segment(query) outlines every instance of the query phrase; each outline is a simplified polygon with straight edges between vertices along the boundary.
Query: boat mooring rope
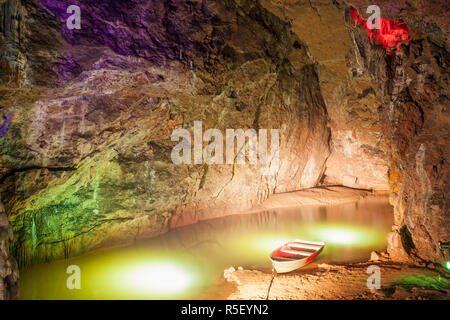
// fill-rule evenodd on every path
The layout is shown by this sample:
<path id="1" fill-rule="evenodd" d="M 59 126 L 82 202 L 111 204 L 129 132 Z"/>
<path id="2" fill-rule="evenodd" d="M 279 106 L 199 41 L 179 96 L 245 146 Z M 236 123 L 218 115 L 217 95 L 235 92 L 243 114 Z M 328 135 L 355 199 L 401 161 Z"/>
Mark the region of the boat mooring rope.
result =
<path id="1" fill-rule="evenodd" d="M 273 267 L 272 270 L 272 276 L 268 289 L 266 297 L 265 301 L 266 300 L 270 299 L 269 298 L 270 290 L 274 279 L 277 274 L 276 270 Z"/>

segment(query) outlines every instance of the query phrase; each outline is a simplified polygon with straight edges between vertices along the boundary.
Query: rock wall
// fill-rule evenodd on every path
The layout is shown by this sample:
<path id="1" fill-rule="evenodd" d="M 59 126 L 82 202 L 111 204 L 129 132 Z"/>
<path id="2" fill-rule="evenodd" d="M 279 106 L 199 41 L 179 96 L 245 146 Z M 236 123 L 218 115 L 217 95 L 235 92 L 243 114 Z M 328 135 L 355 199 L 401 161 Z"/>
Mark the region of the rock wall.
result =
<path id="1" fill-rule="evenodd" d="M 366 71 L 371 76 L 375 90 L 382 103 L 380 110 L 384 130 L 389 140 L 389 182 L 391 186 L 391 198 L 395 212 L 395 224 L 388 238 L 389 244 L 388 251 L 395 260 L 442 263 L 442 257 L 438 242 L 450 240 L 450 220 L 448 191 L 450 182 L 448 141 L 450 137 L 449 88 L 449 62 L 448 21 L 441 19 L 442 14 L 448 11 L 448 2 L 444 1 L 406 3 L 402 1 L 388 1 L 381 4 L 383 16 L 389 18 L 402 18 L 407 22 L 412 39 L 409 45 L 403 46 L 396 55 L 387 55 L 383 49 L 370 44 L 364 31 L 359 28 L 349 27 L 355 44 L 355 51 Z M 368 1 L 350 1 L 361 8 L 368 5 Z"/>
<path id="2" fill-rule="evenodd" d="M 151 6 L 144 0 L 129 3 L 86 1 L 81 3 L 82 29 L 78 32 L 65 29 L 67 1 L 22 1 L 23 13 L 18 33 L 26 32 L 31 50 L 25 45 L 23 54 L 30 55 L 22 66 L 20 88 L 9 86 L 2 89 L 1 112 L 12 119 L 0 142 L 2 153 L 0 158 L 1 194 L 16 237 L 13 248 L 20 265 L 69 257 L 101 246 L 131 242 L 138 238 L 157 235 L 173 227 L 195 222 L 204 217 L 213 217 L 248 209 L 264 200 L 272 193 L 291 191 L 316 186 L 322 177 L 329 154 L 330 135 L 326 107 L 322 96 L 315 63 L 309 55 L 306 46 L 284 21 L 254 1 L 210 1 L 190 2 L 178 1 L 156 2 Z M 195 120 L 203 120 L 203 131 L 215 127 L 225 135 L 225 129 L 280 129 L 280 166 L 274 175 L 262 175 L 261 164 L 206 165 L 174 165 L 171 159 L 171 150 L 177 144 L 169 137 L 175 128 L 184 128 L 191 131 Z M 45 51 L 50 67 L 36 62 Z M 49 68 L 37 78 L 32 76 L 44 68 Z M 33 32 L 40 25 L 39 35 Z"/>
<path id="3" fill-rule="evenodd" d="M 336 184 L 365 189 L 391 190 L 397 218 L 388 248 L 395 259 L 408 259 L 413 256 L 429 261 L 439 261 L 437 241 L 448 241 L 448 151 L 444 148 L 448 134 L 448 72 L 448 32 L 433 24 L 422 26 L 419 15 L 441 17 L 423 5 L 382 2 L 382 16 L 405 14 L 409 25 L 416 32 L 410 46 L 396 56 L 390 56 L 382 49 L 371 45 L 364 30 L 351 26 L 347 11 L 350 4 L 365 12 L 366 1 L 312 1 L 224 0 L 112 1 L 0 0 L 0 114 L 3 118 L 0 130 L 0 193 L 15 234 L 13 253 L 21 266 L 72 256 L 100 247 L 157 235 L 171 228 L 204 219 L 249 209 L 262 202 L 271 194 L 302 189 L 322 184 Z M 225 136 L 225 129 L 280 129 L 280 166 L 274 175 L 262 175 L 260 165 L 172 164 L 171 152 L 176 143 L 170 137 L 173 129 L 184 128 L 192 133 L 195 120 L 203 120 L 203 131 L 216 127 Z M 78 3 L 81 8 L 81 30 L 66 28 L 67 6 Z"/>
<path id="4" fill-rule="evenodd" d="M 384 136 L 379 117 L 378 108 L 381 102 L 376 96 L 372 87 L 371 78 L 356 61 L 356 57 L 351 50 L 353 42 L 348 32 L 345 22 L 345 3 L 327 0 L 301 1 L 288 0 L 282 2 L 276 1 L 264 2 L 266 7 L 283 19 L 291 23 L 293 32 L 301 38 L 308 48 L 309 53 L 316 63 L 320 86 L 328 114 L 331 133 L 331 139 L 330 143 L 331 153 L 327 161 L 326 168 L 322 182 L 326 184 L 342 185 L 354 188 L 382 190 L 389 190 L 388 180 L 387 141 Z"/>
<path id="5" fill-rule="evenodd" d="M 4 207 L 0 200 L 0 300 L 9 299 L 16 299 L 19 297 L 18 280 L 18 267 L 16 262 L 9 252 L 9 248 L 10 244 L 13 240 L 13 235 L 12 228 L 9 223 L 6 215 L 4 211 Z"/>

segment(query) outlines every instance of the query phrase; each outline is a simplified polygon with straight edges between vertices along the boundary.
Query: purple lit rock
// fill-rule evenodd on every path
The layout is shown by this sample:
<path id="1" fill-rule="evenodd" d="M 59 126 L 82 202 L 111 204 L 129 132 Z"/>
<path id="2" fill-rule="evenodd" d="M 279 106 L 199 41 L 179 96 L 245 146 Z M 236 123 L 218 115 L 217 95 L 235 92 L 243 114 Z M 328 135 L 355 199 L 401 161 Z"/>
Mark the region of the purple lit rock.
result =
<path id="1" fill-rule="evenodd" d="M 6 114 L 3 116 L 4 120 L 3 123 L 0 128 L 0 138 L 5 135 L 8 129 L 9 125 L 11 121 L 12 115 L 10 114 Z"/>
<path id="2" fill-rule="evenodd" d="M 141 57 L 160 65 L 165 65 L 167 59 L 179 59 L 182 50 L 181 57 L 200 45 L 205 35 L 196 35 L 202 32 L 201 24 L 206 22 L 209 14 L 202 4 L 192 2 L 183 4 L 172 1 L 167 2 L 138 0 L 132 1 L 97 1 L 89 0 L 80 2 L 69 0 L 43 0 L 39 3 L 45 10 L 58 19 L 61 24 L 61 31 L 67 42 L 73 46 L 80 45 L 88 46 L 103 45 L 108 47 L 118 54 Z M 78 5 L 81 9 L 81 30 L 67 28 L 66 22 L 70 15 L 66 9 L 71 5 Z"/>

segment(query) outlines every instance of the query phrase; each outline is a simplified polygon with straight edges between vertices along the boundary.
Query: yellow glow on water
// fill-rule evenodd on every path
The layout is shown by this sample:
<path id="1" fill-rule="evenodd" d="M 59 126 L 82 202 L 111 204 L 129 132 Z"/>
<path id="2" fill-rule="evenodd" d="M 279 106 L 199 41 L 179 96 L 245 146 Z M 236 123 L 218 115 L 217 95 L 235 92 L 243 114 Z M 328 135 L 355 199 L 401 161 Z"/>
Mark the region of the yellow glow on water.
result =
<path id="1" fill-rule="evenodd" d="M 237 250 L 244 250 L 257 255 L 261 253 L 266 254 L 275 249 L 288 241 L 296 239 L 303 239 L 313 241 L 323 241 L 327 244 L 340 245 L 350 245 L 354 247 L 372 245 L 379 243 L 384 244 L 386 235 L 363 226 L 347 225 L 314 224 L 305 226 L 297 227 L 289 232 L 283 231 L 283 234 L 267 233 L 251 233 L 239 238 L 232 242 L 233 247 Z"/>
<path id="2" fill-rule="evenodd" d="M 312 231 L 315 235 L 315 239 L 322 239 L 320 240 L 332 244 L 341 245 L 366 246 L 371 244 L 375 244 L 379 240 L 379 235 L 371 229 L 366 227 L 358 226 L 336 225 L 329 225 L 325 226 L 316 226 Z"/>
<path id="3" fill-rule="evenodd" d="M 367 249 L 368 248 L 375 250 L 383 250 L 386 242 L 386 233 L 375 230 L 369 226 L 332 223 L 314 223 L 302 225 L 294 225 L 289 229 L 283 229 L 280 233 L 272 232 L 260 232 L 248 233 L 239 237 L 240 238 L 230 239 L 229 245 L 234 253 L 236 261 L 246 261 L 247 265 L 243 264 L 244 267 L 257 268 L 266 268 L 271 266 L 261 262 L 268 261 L 268 256 L 273 250 L 289 241 L 296 239 L 302 239 L 312 241 L 324 241 L 326 245 L 323 251 L 318 258 L 318 261 L 329 262 L 357 261 L 369 258 L 370 254 Z"/>
<path id="4" fill-rule="evenodd" d="M 20 279 L 21 299 L 203 299 L 217 296 L 223 298 L 223 270 L 232 266 L 265 271 L 270 271 L 271 265 L 269 258 L 270 252 L 290 240 L 301 239 L 312 241 L 324 241 L 327 245 L 314 262 L 321 263 L 343 263 L 367 260 L 372 250 L 384 250 L 386 246 L 386 235 L 391 230 L 392 222 L 391 209 L 383 207 L 381 212 L 359 206 L 359 211 L 349 211 L 345 206 L 320 210 L 315 209 L 274 212 L 264 212 L 252 215 L 237 215 L 205 222 L 174 230 L 163 236 L 128 247 L 104 249 L 69 259 L 31 266 L 21 270 Z M 80 266 L 81 274 L 81 290 L 69 290 L 66 285 L 69 275 L 66 271 L 70 265 Z"/>
<path id="5" fill-rule="evenodd" d="M 221 245 L 204 246 L 189 250 L 163 249 L 151 246 L 133 247 L 95 252 L 60 262 L 38 265 L 21 273 L 21 290 L 23 299 L 188 299 L 201 296 L 205 287 L 211 286 L 222 273 L 224 269 L 230 266 L 264 270 L 271 267 L 269 257 L 270 252 L 288 241 L 295 239 L 303 239 L 313 241 L 324 241 L 326 245 L 316 262 L 334 262 L 351 261 L 369 257 L 371 250 L 381 250 L 385 245 L 386 233 L 374 230 L 366 226 L 314 223 L 306 225 L 293 225 L 286 229 L 265 231 L 244 232 L 238 235 L 222 235 Z M 69 265 L 78 265 L 81 270 L 81 290 L 68 290 L 65 285 L 68 275 L 65 271 Z"/>
<path id="6" fill-rule="evenodd" d="M 292 239 L 285 235 L 280 235 L 273 233 L 251 233 L 235 238 L 230 239 L 229 244 L 229 250 L 233 252 L 236 258 L 235 261 L 242 261 L 238 266 L 251 267 L 255 267 L 257 264 L 260 268 L 265 264 L 270 267 L 270 260 L 268 260 L 269 254 L 274 250 Z"/>
<path id="7" fill-rule="evenodd" d="M 264 236 L 259 235 L 261 236 L 256 236 L 249 239 L 249 241 L 248 245 L 252 247 L 256 252 L 261 253 L 261 252 L 267 255 L 267 253 L 272 251 L 284 244 L 292 239 L 285 237 L 278 236 L 273 236 L 269 235 L 264 237 Z"/>
<path id="8" fill-rule="evenodd" d="M 178 251 L 168 251 L 144 248 L 140 248 L 134 250 L 130 249 L 122 251 L 117 257 L 113 257 L 113 260 L 107 259 L 102 262 L 102 275 L 93 280 L 93 273 L 90 277 L 92 282 L 90 285 L 105 288 L 105 285 L 113 293 L 127 299 L 157 299 L 170 297 L 174 299 L 182 299 L 193 294 L 203 285 L 203 281 L 209 281 L 208 268 L 203 265 L 201 271 L 197 266 L 200 264 L 192 257 L 184 254 Z M 98 266 L 91 269 L 98 270 Z"/>
<path id="9" fill-rule="evenodd" d="M 175 250 L 163 250 L 151 248 L 122 248 L 118 249 L 95 252 L 68 260 L 47 264 L 41 264 L 25 270 L 21 274 L 22 292 L 21 299 L 164 299 L 168 298 L 175 299 L 185 299 L 197 294 L 207 281 L 211 281 L 211 272 L 207 266 L 201 264 L 193 257 Z M 66 271 L 69 265 L 78 265 L 81 272 L 81 290 L 71 290 L 65 286 L 69 275 Z"/>
<path id="10" fill-rule="evenodd" d="M 354 232 L 352 232 L 341 230 L 331 230 L 324 234 L 323 240 L 330 241 L 330 242 L 337 243 L 350 244 L 354 242 L 355 242 L 356 236 Z"/>
<path id="11" fill-rule="evenodd" d="M 193 278 L 185 268 L 169 263 L 154 263 L 146 265 L 140 265 L 124 271 L 127 282 L 138 288 L 141 288 L 145 290 L 162 293 L 172 293 L 184 291 L 193 284 Z"/>

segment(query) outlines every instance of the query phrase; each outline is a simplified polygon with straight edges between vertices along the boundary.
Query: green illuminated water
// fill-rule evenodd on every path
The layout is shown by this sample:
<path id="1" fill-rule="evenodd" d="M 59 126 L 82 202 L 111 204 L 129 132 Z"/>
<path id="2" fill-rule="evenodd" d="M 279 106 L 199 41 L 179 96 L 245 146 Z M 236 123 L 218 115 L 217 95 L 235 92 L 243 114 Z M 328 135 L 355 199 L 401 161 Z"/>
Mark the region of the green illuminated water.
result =
<path id="1" fill-rule="evenodd" d="M 356 203 L 330 206 L 276 210 L 247 215 L 235 215 L 201 222 L 194 225 L 176 229 L 160 237 L 139 242 L 129 247 L 105 249 L 67 260 L 32 266 L 22 270 L 20 283 L 22 299 L 200 299 L 220 297 L 220 292 L 224 292 L 223 270 L 231 266 L 270 271 L 271 265 L 268 256 L 272 250 L 286 241 L 297 238 L 313 241 L 326 241 L 326 246 L 315 262 L 346 263 L 367 260 L 372 250 L 384 250 L 386 246 L 386 235 L 390 231 L 393 221 L 392 207 L 388 203 L 387 198 L 366 198 Z M 65 272 L 70 264 L 79 266 L 81 273 L 80 281 L 81 289 L 68 290 L 66 283 L 70 275 Z"/>

